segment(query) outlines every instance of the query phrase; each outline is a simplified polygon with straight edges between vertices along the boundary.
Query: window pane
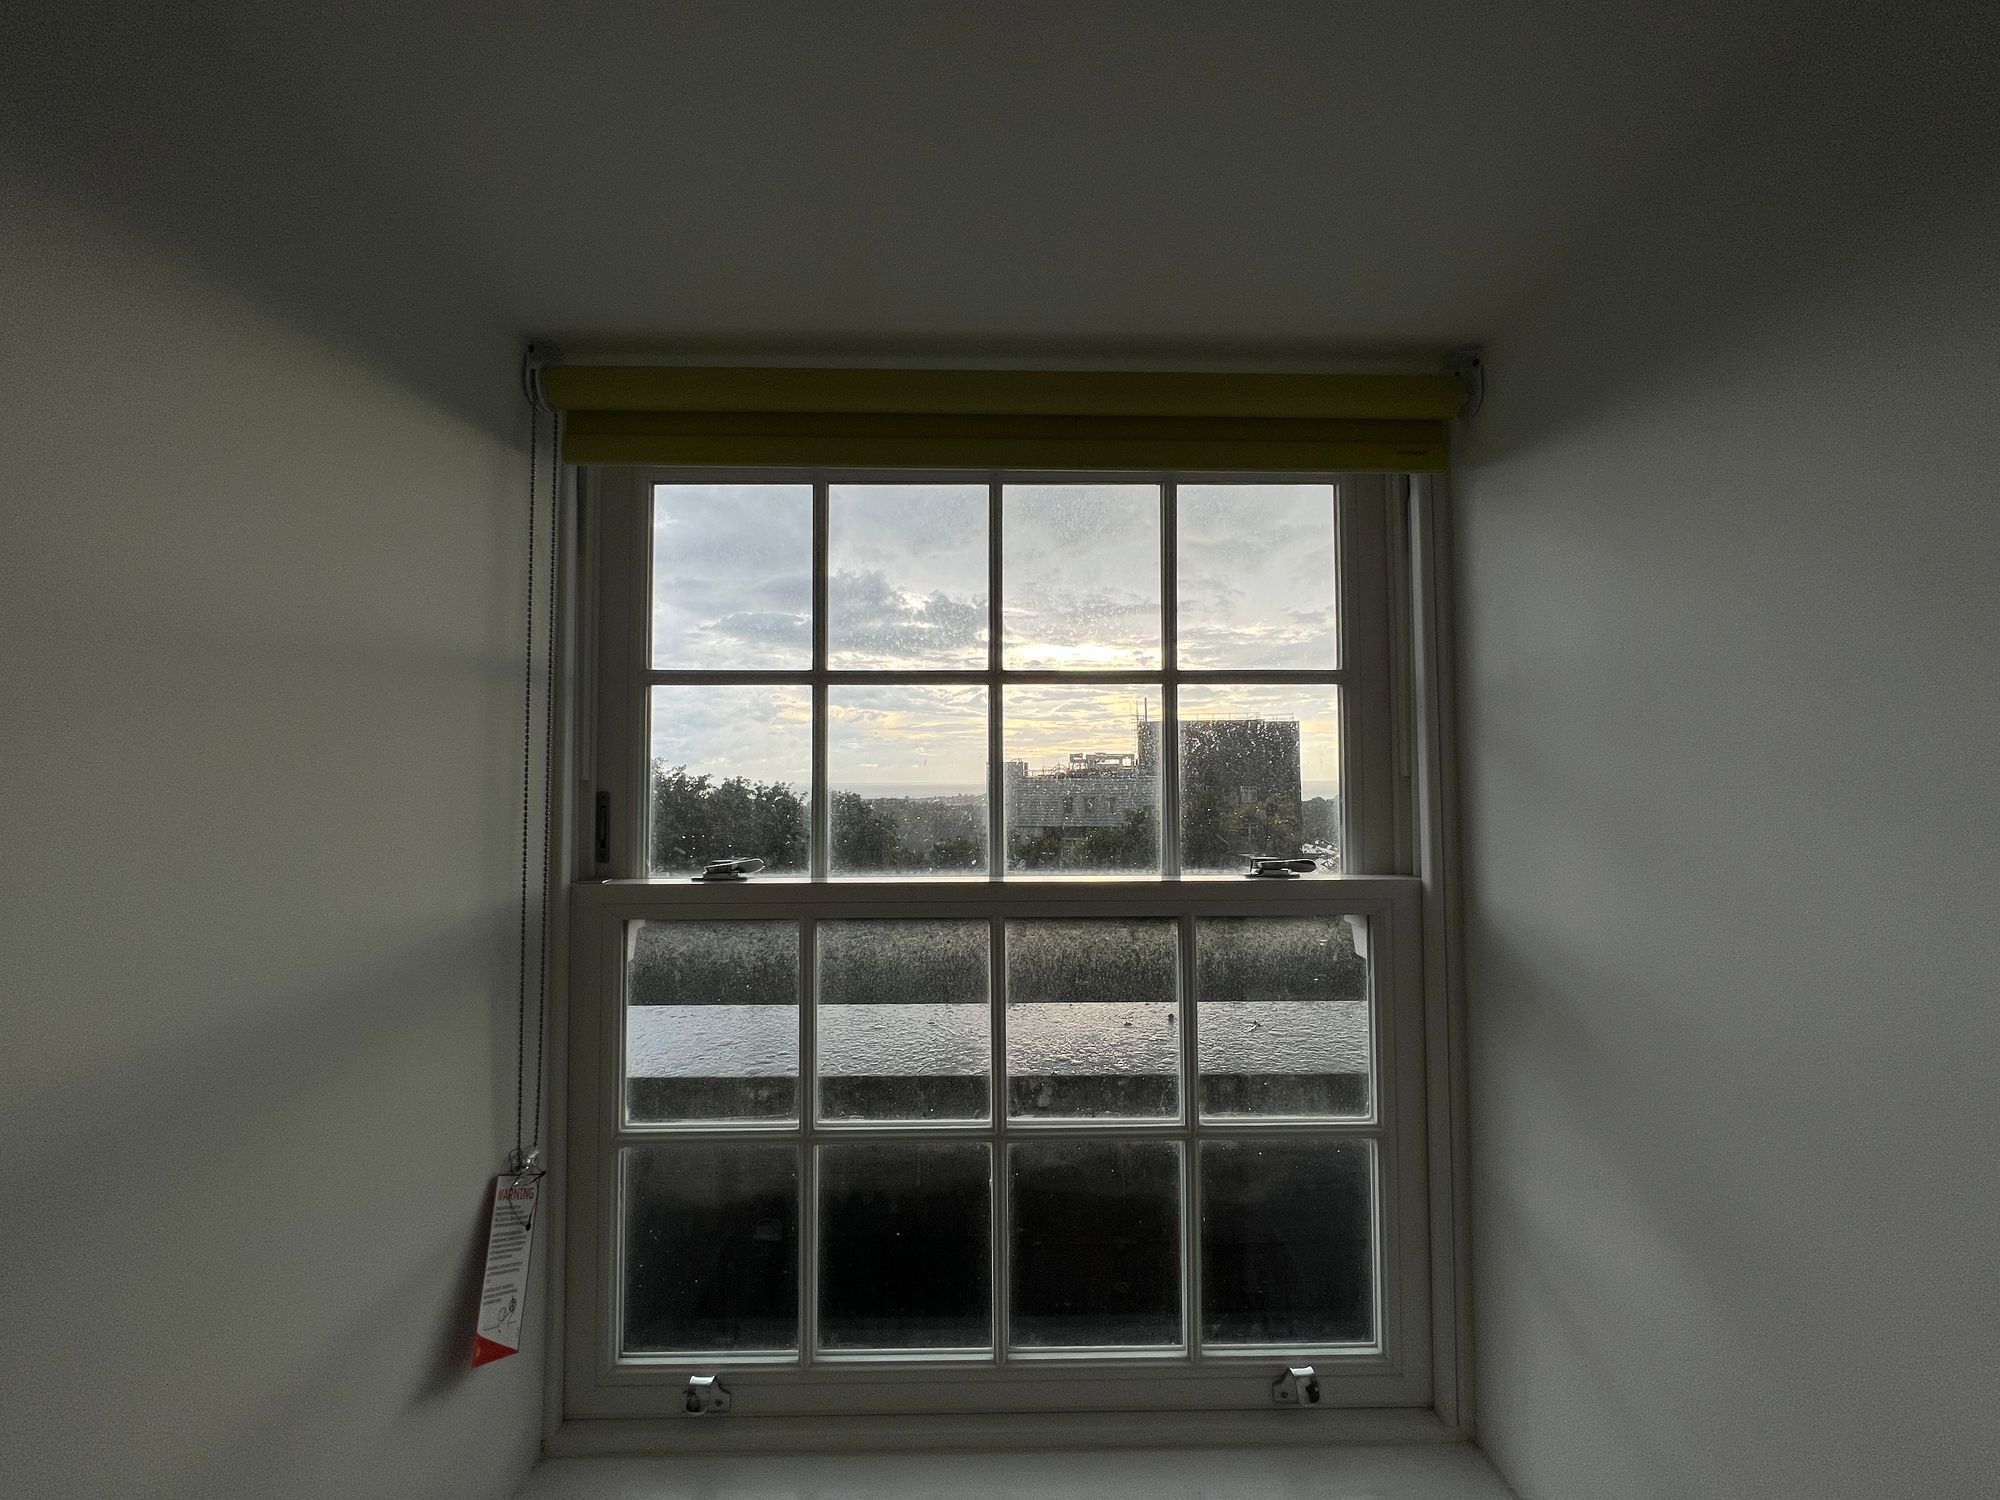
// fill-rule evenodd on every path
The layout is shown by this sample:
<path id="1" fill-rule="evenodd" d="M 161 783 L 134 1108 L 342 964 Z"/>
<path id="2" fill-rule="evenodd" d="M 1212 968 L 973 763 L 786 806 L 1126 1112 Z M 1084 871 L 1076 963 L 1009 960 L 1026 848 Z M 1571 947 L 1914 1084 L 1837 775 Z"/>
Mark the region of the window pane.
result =
<path id="1" fill-rule="evenodd" d="M 1134 1118 L 1176 1115 L 1181 1052 L 1178 1006 L 1178 930 L 1171 920 L 1010 921 L 1006 930 L 1006 1051 L 1009 1113 L 1013 1117 Z"/>
<path id="2" fill-rule="evenodd" d="M 625 1280 L 623 1351 L 628 1354 L 674 1351 L 787 1351 L 798 1347 L 798 1154 L 794 1146 L 753 1143 L 704 1142 L 635 1147 L 624 1150 Z"/>
<path id="3" fill-rule="evenodd" d="M 1002 583 L 1005 665 L 1012 668 L 1157 668 L 1161 659 L 1161 504 L 1159 488 L 1151 485 L 1010 485 L 1003 490 Z"/>
<path id="4" fill-rule="evenodd" d="M 628 923 L 628 1006 L 626 1022 L 627 1108 L 632 1121 L 795 1119 L 799 1065 L 799 927 L 789 921 L 665 921 Z"/>
<path id="5" fill-rule="evenodd" d="M 819 1153 L 821 1224 L 819 1316 L 821 1346 L 830 1349 L 965 1349 L 991 1346 L 989 1146 L 967 1142 L 888 1142 L 827 1145 Z"/>
<path id="6" fill-rule="evenodd" d="M 1337 687 L 1183 685 L 1179 697 L 1181 761 L 1181 841 L 1183 870 L 1190 873 L 1247 872 L 1249 856 L 1315 857 L 1324 871 L 1340 869 L 1340 808 L 1339 698 Z"/>
<path id="7" fill-rule="evenodd" d="M 1204 1116 L 1258 1115 L 1364 1117 L 1368 1114 L 1371 1052 L 1368 965 L 1358 952 L 1350 918 L 1274 917 L 1270 918 L 1202 918 L 1195 921 L 1195 961 L 1201 1110 Z"/>
<path id="8" fill-rule="evenodd" d="M 1335 486 L 1321 485 L 1181 485 L 1176 492 L 1179 666 L 1197 669 L 1328 669 L 1338 666 L 1335 548 Z"/>
<path id="9" fill-rule="evenodd" d="M 983 686 L 889 685 L 831 687 L 828 694 L 828 773 L 830 793 L 831 870 L 835 875 L 976 874 L 986 870 L 987 691 Z"/>
<path id="10" fill-rule="evenodd" d="M 818 1055 L 821 1118 L 836 1120 L 967 1120 L 988 1118 L 991 1043 L 989 925 L 979 921 L 826 921 L 818 924 Z"/>
<path id="11" fill-rule="evenodd" d="M 1019 1144 L 1010 1149 L 1011 1335 L 1013 1346 L 1025 1348 L 1178 1345 L 1182 1340 L 1180 1270 L 1180 1147 L 1165 1141 L 1054 1141 Z"/>
<path id="12" fill-rule="evenodd" d="M 1208 1343 L 1273 1344 L 1369 1343 L 1375 1337 L 1371 1217 L 1372 1146 L 1365 1141 L 1301 1140 L 1207 1141 L 1201 1147 L 1202 1331 Z"/>
<path id="13" fill-rule="evenodd" d="M 834 485 L 829 492 L 828 664 L 836 668 L 982 668 L 987 665 L 989 625 L 988 491 L 984 485 Z"/>
<path id="14" fill-rule="evenodd" d="M 808 868 L 811 696 L 807 687 L 778 685 L 658 686 L 651 689 L 649 868 L 654 875 L 699 873 L 707 860 L 733 855 L 763 857 L 769 874 L 804 873 Z"/>
<path id="15" fill-rule="evenodd" d="M 1158 723 L 1151 716 L 1159 695 L 1156 686 L 1011 686 L 1003 693 L 1008 870 L 1039 873 L 1157 873 L 1159 816 Z"/>
<path id="16" fill-rule="evenodd" d="M 651 660 L 654 669 L 804 669 L 811 665 L 812 490 L 807 485 L 677 484 L 654 486 Z"/>

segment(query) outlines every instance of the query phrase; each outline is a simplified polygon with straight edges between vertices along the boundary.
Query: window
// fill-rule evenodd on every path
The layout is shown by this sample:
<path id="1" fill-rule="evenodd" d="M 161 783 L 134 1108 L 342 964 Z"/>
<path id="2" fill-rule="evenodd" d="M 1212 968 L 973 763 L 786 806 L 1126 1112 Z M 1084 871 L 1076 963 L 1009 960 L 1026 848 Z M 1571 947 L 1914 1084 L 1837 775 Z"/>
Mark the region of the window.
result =
<path id="1" fill-rule="evenodd" d="M 1313 1364 L 1325 1406 L 1430 1406 L 1433 1370 L 1421 886 L 1401 870 L 1409 825 L 1398 764 L 1392 572 L 1399 486 L 1381 477 L 853 476 L 600 470 L 587 489 L 595 669 L 585 737 L 593 797 L 586 858 L 601 879 L 574 891 L 566 1408 L 576 1417 L 674 1414 L 690 1376 L 720 1375 L 745 1415 L 1268 1408 L 1286 1366 Z M 747 882 L 691 879 L 725 856 L 765 861 Z M 1257 857 L 1301 862 L 1296 877 L 1247 878 Z"/>

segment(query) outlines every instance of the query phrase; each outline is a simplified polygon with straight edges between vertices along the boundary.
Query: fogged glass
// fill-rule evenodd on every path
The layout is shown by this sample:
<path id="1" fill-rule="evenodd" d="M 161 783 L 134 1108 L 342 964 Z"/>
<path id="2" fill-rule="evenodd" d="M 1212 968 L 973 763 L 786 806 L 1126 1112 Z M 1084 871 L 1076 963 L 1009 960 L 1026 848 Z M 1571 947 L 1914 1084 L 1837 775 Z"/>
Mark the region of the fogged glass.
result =
<path id="1" fill-rule="evenodd" d="M 798 1150 L 793 1145 L 706 1141 L 632 1147 L 623 1151 L 625 1266 L 623 1353 L 785 1351 L 798 1348 Z"/>
<path id="2" fill-rule="evenodd" d="M 1177 1345 L 1181 1342 L 1179 1145 L 1168 1141 L 1033 1141 L 1010 1148 L 1011 1336 L 1015 1348 L 1055 1348 Z"/>
<path id="3" fill-rule="evenodd" d="M 651 666 L 656 669 L 804 669 L 812 665 L 812 491 L 809 485 L 674 484 L 654 486 L 651 615 Z"/>
<path id="4" fill-rule="evenodd" d="M 988 1118 L 991 1044 L 989 924 L 978 921 L 916 920 L 823 921 L 817 926 L 818 964 L 817 1050 L 821 1118 L 832 1120 L 967 1120 Z"/>
<path id="5" fill-rule="evenodd" d="M 1369 1113 L 1371 1048 L 1368 965 L 1358 949 L 1351 919 L 1311 917 L 1198 918 L 1195 923 L 1195 983 L 1201 1114 L 1209 1116 L 1301 1116 L 1364 1117 Z"/>
<path id="6" fill-rule="evenodd" d="M 1324 872 L 1342 869 L 1339 689 L 1330 686 L 1183 685 L 1179 697 L 1181 764 L 1181 853 L 1185 873 L 1248 873 L 1252 856 L 1311 858 Z"/>
<path id="7" fill-rule="evenodd" d="M 830 869 L 834 875 L 974 875 L 986 870 L 988 833 L 986 808 L 987 692 L 984 686 L 927 685 L 833 686 L 828 691 L 828 768 L 830 807 Z"/>
<path id="8" fill-rule="evenodd" d="M 1006 667 L 1092 669 L 1157 668 L 1161 661 L 1161 492 L 1156 485 L 1009 485 L 1003 490 L 1002 553 L 1003 656 Z"/>
<path id="9" fill-rule="evenodd" d="M 832 485 L 829 494 L 828 583 L 828 664 L 837 669 L 896 668 L 938 669 L 986 667 L 988 658 L 989 608 L 988 490 L 984 485 Z"/>
<path id="10" fill-rule="evenodd" d="M 709 860 L 742 855 L 766 860 L 766 874 L 801 874 L 809 870 L 809 799 L 811 748 L 811 692 L 799 685 L 653 686 L 650 694 L 649 869 L 653 875 L 698 874 Z"/>
<path id="11" fill-rule="evenodd" d="M 818 1158 L 821 1223 L 818 1308 L 820 1345 L 829 1350 L 969 1349 L 991 1345 L 990 1148 L 981 1142 L 849 1142 L 821 1147 Z"/>
<path id="12" fill-rule="evenodd" d="M 626 1093 L 628 1117 L 635 1122 L 792 1119 L 797 1113 L 799 1062 L 799 927 L 794 921 L 700 921 L 631 922 L 627 927 Z"/>
<path id="13" fill-rule="evenodd" d="M 1335 486 L 1323 484 L 1243 485 L 1181 485 L 1177 491 L 1177 649 L 1179 666 L 1193 669 L 1322 669 L 1338 667 Z"/>
<path id="14" fill-rule="evenodd" d="M 1367 1141 L 1308 1139 L 1206 1141 L 1200 1147 L 1201 1324 L 1204 1341 L 1212 1344 L 1317 1345 L 1374 1341 L 1372 1210 L 1373 1147 Z"/>
<path id="15" fill-rule="evenodd" d="M 1013 1118 L 1152 1118 L 1176 1115 L 1181 1057 L 1177 926 L 1170 920 L 1087 919 L 1009 921 L 1006 930 L 1006 1002 L 1005 1019 L 1008 1109 Z"/>
<path id="16" fill-rule="evenodd" d="M 1025 685 L 1005 688 L 1003 701 L 1004 787 L 1009 872 L 1038 874 L 1156 873 L 1159 868 L 1159 689 L 1147 686 Z"/>

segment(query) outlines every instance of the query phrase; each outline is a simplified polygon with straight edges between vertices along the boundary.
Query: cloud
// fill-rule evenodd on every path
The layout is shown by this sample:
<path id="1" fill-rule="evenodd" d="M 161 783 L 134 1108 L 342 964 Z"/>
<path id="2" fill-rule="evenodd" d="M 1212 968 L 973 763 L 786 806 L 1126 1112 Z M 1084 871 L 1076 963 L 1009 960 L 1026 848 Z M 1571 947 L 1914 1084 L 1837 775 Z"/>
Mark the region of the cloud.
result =
<path id="1" fill-rule="evenodd" d="M 985 665 L 988 607 L 984 594 L 956 598 L 937 590 L 922 597 L 897 590 L 880 570 L 840 572 L 829 577 L 829 658 L 835 667 L 979 667 Z"/>

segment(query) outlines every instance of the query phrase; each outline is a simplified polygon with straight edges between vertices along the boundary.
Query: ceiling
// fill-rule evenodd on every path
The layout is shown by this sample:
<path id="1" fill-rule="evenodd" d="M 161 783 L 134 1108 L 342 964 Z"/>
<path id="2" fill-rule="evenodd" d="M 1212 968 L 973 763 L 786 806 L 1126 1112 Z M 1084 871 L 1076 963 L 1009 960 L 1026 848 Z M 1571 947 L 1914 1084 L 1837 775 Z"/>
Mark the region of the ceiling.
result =
<path id="1" fill-rule="evenodd" d="M 200 136 L 216 171 L 236 153 L 281 145 L 293 167 L 259 189 L 383 219 L 512 325 L 586 351 L 682 350 L 709 355 L 1319 360 L 1357 353 L 1421 357 L 1482 334 L 1561 265 L 1565 246 L 1599 222 L 1765 68 L 1798 12 L 1786 0 L 1645 7 L 1596 3 L 1111 3 L 1107 0 L 625 4 L 517 0 L 227 4 L 132 9 L 76 2 L 48 10 L 47 26 L 73 33 L 70 64 L 97 70 L 95 115 L 166 118 Z M 116 29 L 125 62 L 110 74 L 85 19 Z"/>

